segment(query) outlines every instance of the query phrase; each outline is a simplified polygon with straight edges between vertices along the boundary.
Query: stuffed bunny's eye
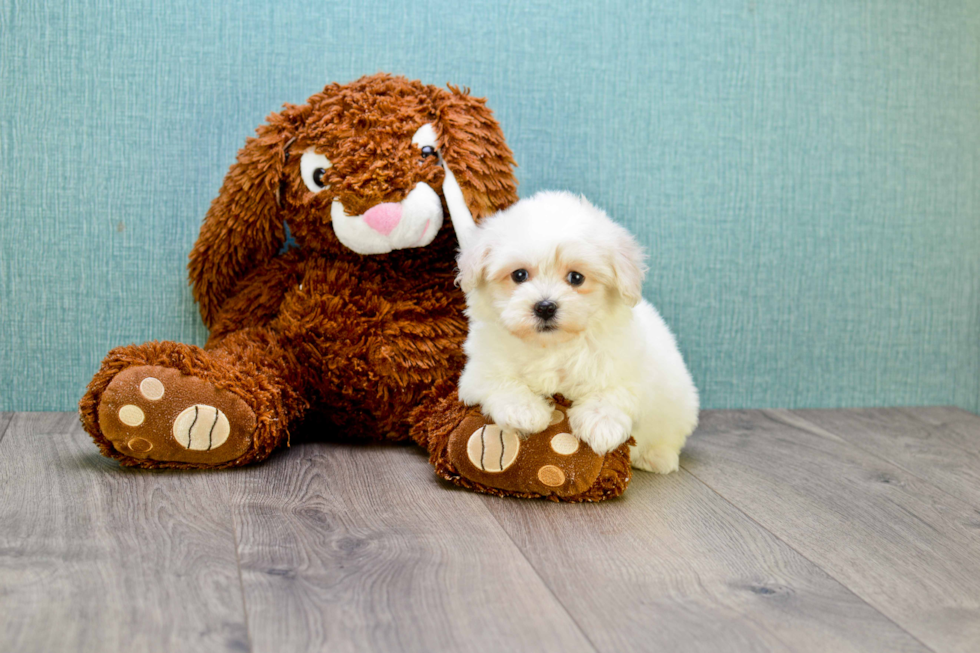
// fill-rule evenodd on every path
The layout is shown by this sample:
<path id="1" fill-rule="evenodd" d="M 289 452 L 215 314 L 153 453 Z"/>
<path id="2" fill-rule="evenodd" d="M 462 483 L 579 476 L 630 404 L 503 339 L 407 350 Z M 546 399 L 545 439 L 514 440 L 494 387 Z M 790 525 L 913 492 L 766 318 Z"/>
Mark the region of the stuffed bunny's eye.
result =
<path id="1" fill-rule="evenodd" d="M 430 157 L 434 157 L 436 162 L 439 163 L 439 153 L 437 147 L 437 138 L 433 127 L 429 124 L 424 124 L 415 133 L 412 138 L 412 143 L 418 147 L 421 155 L 420 162 L 426 162 Z"/>
<path id="2" fill-rule="evenodd" d="M 323 155 L 316 152 L 313 148 L 309 148 L 302 155 L 300 163 L 302 179 L 309 190 L 314 193 L 318 193 L 327 187 L 326 178 L 327 171 L 332 165 L 330 161 Z"/>

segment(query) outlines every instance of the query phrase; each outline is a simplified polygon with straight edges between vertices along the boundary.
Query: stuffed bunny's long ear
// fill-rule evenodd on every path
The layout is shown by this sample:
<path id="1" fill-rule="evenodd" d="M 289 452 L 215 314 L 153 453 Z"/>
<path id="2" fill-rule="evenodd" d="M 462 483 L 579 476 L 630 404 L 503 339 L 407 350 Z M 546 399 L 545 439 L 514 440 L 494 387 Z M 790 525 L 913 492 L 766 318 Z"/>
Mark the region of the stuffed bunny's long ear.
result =
<path id="1" fill-rule="evenodd" d="M 476 225 L 459 185 L 450 166 L 444 164 L 445 176 L 443 184 L 443 191 L 460 248 L 464 249 L 473 242 L 476 235 Z"/>
<path id="2" fill-rule="evenodd" d="M 434 98 L 438 115 L 436 127 L 439 148 L 446 171 L 443 191 L 461 247 L 468 245 L 472 238 L 476 222 L 517 202 L 516 181 L 513 171 L 516 164 L 499 125 L 494 118 L 484 99 L 471 97 L 468 92 L 449 85 L 449 91 L 434 89 Z"/>
<path id="3" fill-rule="evenodd" d="M 220 191 L 206 215 L 198 238 L 191 252 L 188 268 L 194 294 L 206 326 L 212 327 L 223 304 L 240 280 L 255 268 L 276 255 L 285 239 L 285 231 L 279 210 L 280 186 L 288 156 L 288 147 L 302 118 L 309 110 L 308 106 L 288 105 L 282 112 L 271 115 L 265 124 L 258 128 L 256 136 L 248 139 L 226 176 Z"/>

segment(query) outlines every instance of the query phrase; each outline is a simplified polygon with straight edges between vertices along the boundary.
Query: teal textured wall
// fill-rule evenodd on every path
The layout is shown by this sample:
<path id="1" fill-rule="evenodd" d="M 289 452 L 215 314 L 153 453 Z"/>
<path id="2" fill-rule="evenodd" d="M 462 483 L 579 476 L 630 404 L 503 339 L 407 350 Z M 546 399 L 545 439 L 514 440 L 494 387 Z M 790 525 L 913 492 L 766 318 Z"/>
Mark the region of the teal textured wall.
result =
<path id="1" fill-rule="evenodd" d="M 186 283 L 186 257 L 208 205 L 246 136 L 284 102 L 300 102 L 327 84 L 386 69 L 438 85 L 451 80 L 489 98 L 516 154 L 523 196 L 547 187 L 581 191 L 635 231 L 653 254 L 646 293 L 675 328 L 707 407 L 835 406 L 951 403 L 977 411 L 980 392 L 980 2 L 681 0 L 662 2 L 385 1 L 291 2 L 17 2 L 2 0 L 0 30 L 0 410 L 72 410 L 105 351 L 116 345 L 160 338 L 202 343 L 205 335 Z"/>

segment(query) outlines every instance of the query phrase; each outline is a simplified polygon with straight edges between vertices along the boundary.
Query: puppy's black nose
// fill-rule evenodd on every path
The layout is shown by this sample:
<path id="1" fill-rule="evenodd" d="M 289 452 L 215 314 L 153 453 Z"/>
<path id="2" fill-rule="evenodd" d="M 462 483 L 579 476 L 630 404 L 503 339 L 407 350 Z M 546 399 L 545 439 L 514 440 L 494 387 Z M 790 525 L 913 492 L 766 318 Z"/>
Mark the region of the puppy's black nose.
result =
<path id="1" fill-rule="evenodd" d="M 543 300 L 536 303 L 533 308 L 533 311 L 535 315 L 544 320 L 552 319 L 558 310 L 558 305 L 556 302 L 549 300 Z"/>

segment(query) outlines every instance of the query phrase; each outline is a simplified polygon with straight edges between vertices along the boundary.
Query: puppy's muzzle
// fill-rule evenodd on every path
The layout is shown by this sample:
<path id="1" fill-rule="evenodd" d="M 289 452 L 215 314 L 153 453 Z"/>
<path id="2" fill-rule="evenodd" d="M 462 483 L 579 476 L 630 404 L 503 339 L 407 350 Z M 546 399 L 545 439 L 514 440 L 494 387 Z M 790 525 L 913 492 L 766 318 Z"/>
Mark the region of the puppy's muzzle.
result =
<path id="1" fill-rule="evenodd" d="M 546 322 L 552 320 L 555 316 L 558 310 L 558 305 L 556 302 L 549 300 L 542 300 L 533 305 L 533 312 L 537 317 Z"/>

